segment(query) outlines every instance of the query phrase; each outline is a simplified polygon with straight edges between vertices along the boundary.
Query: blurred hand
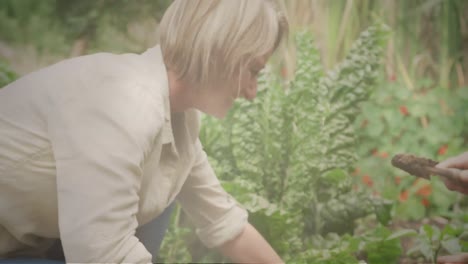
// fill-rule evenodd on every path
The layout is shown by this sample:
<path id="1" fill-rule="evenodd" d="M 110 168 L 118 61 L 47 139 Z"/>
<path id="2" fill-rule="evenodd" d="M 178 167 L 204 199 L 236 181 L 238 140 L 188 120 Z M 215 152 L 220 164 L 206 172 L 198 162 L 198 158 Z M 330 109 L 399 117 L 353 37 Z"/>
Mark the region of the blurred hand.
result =
<path id="1" fill-rule="evenodd" d="M 468 152 L 464 153 L 454 157 L 449 158 L 444 161 L 439 163 L 436 167 L 441 168 L 456 169 L 461 170 L 460 177 L 460 182 L 455 182 L 443 177 L 442 178 L 447 188 L 450 190 L 456 191 L 466 195 L 468 195 Z"/>
<path id="2" fill-rule="evenodd" d="M 442 176 L 442 178 L 447 188 L 454 191 L 457 191 L 466 195 L 468 195 L 468 152 L 466 152 L 457 156 L 449 158 L 444 161 L 439 163 L 436 167 L 442 168 L 455 169 L 461 170 L 459 182 L 456 183 Z M 460 254 L 449 256 L 442 256 L 437 259 L 437 264 L 468 264 L 468 253 L 460 253 Z"/>
<path id="3" fill-rule="evenodd" d="M 438 264 L 467 264 L 468 262 L 468 253 L 461 253 L 457 255 L 447 256 L 443 256 L 438 258 L 437 261 Z"/>

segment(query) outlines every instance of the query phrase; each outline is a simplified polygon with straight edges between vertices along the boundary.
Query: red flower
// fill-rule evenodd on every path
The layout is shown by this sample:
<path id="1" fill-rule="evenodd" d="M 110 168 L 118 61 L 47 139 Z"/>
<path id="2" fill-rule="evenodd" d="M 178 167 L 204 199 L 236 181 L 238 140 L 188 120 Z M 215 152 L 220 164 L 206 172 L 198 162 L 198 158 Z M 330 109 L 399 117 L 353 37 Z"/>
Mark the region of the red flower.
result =
<path id="1" fill-rule="evenodd" d="M 448 145 L 444 144 L 446 145 L 442 145 L 439 149 L 438 151 L 438 155 L 445 155 L 448 149 Z"/>
<path id="2" fill-rule="evenodd" d="M 380 157 L 384 159 L 388 157 L 388 153 L 386 152 L 381 152 L 380 155 Z"/>
<path id="3" fill-rule="evenodd" d="M 430 195 L 432 192 L 432 188 L 430 184 L 426 184 L 424 185 L 416 191 L 416 194 L 420 195 L 422 197 L 426 197 L 430 196 Z"/>
<path id="4" fill-rule="evenodd" d="M 429 207 L 430 206 L 430 202 L 427 198 L 423 198 L 421 201 L 421 202 L 425 207 Z"/>
<path id="5" fill-rule="evenodd" d="M 364 175 L 361 179 L 364 184 L 370 187 L 374 186 L 373 185 L 373 181 L 370 176 L 366 174 L 367 175 Z"/>
<path id="6" fill-rule="evenodd" d="M 401 202 L 405 202 L 408 198 L 408 192 L 409 191 L 405 190 L 401 192 L 399 196 L 399 201 Z"/>
<path id="7" fill-rule="evenodd" d="M 400 113 L 404 116 L 408 116 L 409 114 L 409 112 L 406 106 L 401 106 L 399 107 Z"/>

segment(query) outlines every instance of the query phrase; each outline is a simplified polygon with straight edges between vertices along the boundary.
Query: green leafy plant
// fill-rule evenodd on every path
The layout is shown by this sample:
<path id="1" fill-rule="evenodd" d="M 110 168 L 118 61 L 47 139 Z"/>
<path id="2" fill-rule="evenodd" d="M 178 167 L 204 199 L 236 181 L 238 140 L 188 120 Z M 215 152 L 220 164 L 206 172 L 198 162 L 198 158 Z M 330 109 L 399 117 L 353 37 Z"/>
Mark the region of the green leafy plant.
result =
<path id="1" fill-rule="evenodd" d="M 353 233 L 355 219 L 371 214 L 377 214 L 382 222 L 388 222 L 389 202 L 361 193 L 355 193 L 352 189 L 352 180 L 349 173 L 358 157 L 355 152 L 356 136 L 353 125 L 354 119 L 359 112 L 359 103 L 366 100 L 374 87 L 379 71 L 382 46 L 388 31 L 385 26 L 378 24 L 362 33 L 343 62 L 327 74 L 321 66 L 319 53 L 313 46 L 310 33 L 299 33 L 296 38 L 298 62 L 295 78 L 288 83 L 270 69 L 260 77 L 258 97 L 253 103 L 239 102 L 230 113 L 224 122 L 218 122 L 206 116 L 204 126 L 200 136 L 217 172 L 235 197 L 251 211 L 249 219 L 272 244 L 275 249 L 287 260 L 305 259 L 309 248 L 306 242 L 310 237 L 332 233 Z M 265 202 L 259 204 L 253 200 Z"/>

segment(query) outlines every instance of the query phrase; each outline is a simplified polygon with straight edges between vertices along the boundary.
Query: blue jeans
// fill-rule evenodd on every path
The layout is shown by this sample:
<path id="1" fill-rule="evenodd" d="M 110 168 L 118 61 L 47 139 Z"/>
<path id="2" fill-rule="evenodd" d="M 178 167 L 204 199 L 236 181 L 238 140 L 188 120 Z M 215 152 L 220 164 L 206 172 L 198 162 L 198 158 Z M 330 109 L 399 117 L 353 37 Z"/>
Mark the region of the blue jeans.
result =
<path id="1" fill-rule="evenodd" d="M 156 262 L 156 257 L 166 232 L 169 226 L 170 222 L 170 217 L 176 203 L 172 203 L 168 208 L 166 208 L 162 214 L 153 220 L 146 224 L 140 227 L 136 231 L 136 235 L 140 241 L 153 256 L 152 263 Z M 0 264 L 62 264 L 66 262 L 64 260 L 40 259 L 30 258 L 17 258 L 13 259 L 0 259 Z M 60 242 L 58 243 L 60 250 L 61 250 Z"/>

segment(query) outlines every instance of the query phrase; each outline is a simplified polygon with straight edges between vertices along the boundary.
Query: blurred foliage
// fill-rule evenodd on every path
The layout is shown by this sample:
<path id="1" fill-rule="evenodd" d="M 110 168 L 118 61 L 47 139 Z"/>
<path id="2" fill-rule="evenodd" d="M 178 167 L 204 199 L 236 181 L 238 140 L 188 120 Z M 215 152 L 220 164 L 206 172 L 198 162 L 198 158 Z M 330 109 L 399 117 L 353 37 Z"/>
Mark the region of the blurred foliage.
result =
<path id="1" fill-rule="evenodd" d="M 9 0 L 0 1 L 0 32 L 1 40 L 14 45 L 34 45 L 39 52 L 52 49 L 61 54 L 65 53 L 67 44 L 63 36 L 64 32 L 59 25 L 53 23 L 53 19 L 58 17 L 54 13 L 54 8 L 55 0 L 46 0 L 42 1 L 28 0 L 21 0 L 19 1 Z"/>
<path id="2" fill-rule="evenodd" d="M 1 40 L 21 45 L 30 44 L 35 46 L 39 51 L 66 54 L 72 52 L 70 48 L 76 40 L 85 41 L 82 53 L 87 52 L 88 46 L 93 44 L 100 39 L 100 35 L 108 31 L 114 31 L 114 34 L 118 33 L 127 32 L 129 23 L 145 19 L 159 20 L 170 2 L 169 0 L 83 0 L 78 1 L 60 0 L 45 0 L 41 1 L 31 0 L 1 0 L 0 5 L 0 32 Z"/>
<path id="3" fill-rule="evenodd" d="M 8 65 L 0 60 L 0 88 L 4 87 L 5 86 L 16 79 L 17 78 L 16 73 L 12 71 Z"/>
<path id="4" fill-rule="evenodd" d="M 105 22 L 110 23 L 124 31 L 128 23 L 137 18 L 146 17 L 151 17 L 158 21 L 161 18 L 164 11 L 168 6 L 170 2 L 169 0 L 161 0 L 157 1 L 151 0 L 82 0 L 78 1 L 60 0 L 56 0 L 56 7 L 55 11 L 60 22 L 68 29 L 67 32 L 70 38 L 79 38 L 85 36 L 92 38 L 96 33 L 97 29 L 101 23 Z"/>
<path id="5" fill-rule="evenodd" d="M 186 239 L 191 232 L 190 228 L 182 226 L 180 217 L 182 212 L 181 207 L 177 204 L 171 217 L 171 223 L 169 227 L 165 236 L 157 257 L 156 263 L 188 263 L 193 262 L 193 258 L 192 258 L 186 245 Z"/>

